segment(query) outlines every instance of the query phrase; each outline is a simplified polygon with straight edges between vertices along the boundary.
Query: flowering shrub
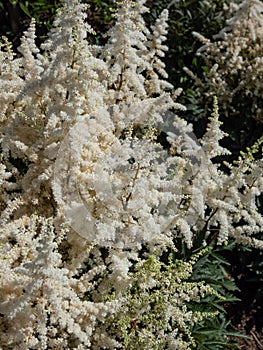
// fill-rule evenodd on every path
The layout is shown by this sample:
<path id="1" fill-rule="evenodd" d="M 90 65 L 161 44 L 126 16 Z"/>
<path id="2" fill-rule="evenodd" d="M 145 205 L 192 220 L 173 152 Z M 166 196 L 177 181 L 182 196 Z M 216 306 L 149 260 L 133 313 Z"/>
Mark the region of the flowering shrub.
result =
<path id="1" fill-rule="evenodd" d="M 47 40 L 38 48 L 35 43 L 35 20 L 21 39 L 20 56 L 16 57 L 9 42 L 5 38 L 1 45 L 0 60 L 1 84 L 0 113 L 2 154 L 0 171 L 1 211 L 0 250 L 0 346 L 4 349 L 100 349 L 131 348 L 135 346 L 137 337 L 144 348 L 156 346 L 189 350 L 195 344 L 189 325 L 212 315 L 204 311 L 194 313 L 188 309 L 187 301 L 199 302 L 207 293 L 222 298 L 212 287 L 201 281 L 189 283 L 193 265 L 199 258 L 199 254 L 190 263 L 174 259 L 172 253 L 169 261 L 163 262 L 164 253 L 176 251 L 176 242 L 181 239 L 189 250 L 197 237 L 203 233 L 199 248 L 208 244 L 211 236 L 215 236 L 218 244 L 227 244 L 229 238 L 261 248 L 263 244 L 259 237 L 263 227 L 263 219 L 257 209 L 257 198 L 263 190 L 261 147 L 262 139 L 223 172 L 219 157 L 229 152 L 218 143 L 225 136 L 220 127 L 217 99 L 205 134 L 199 143 L 194 137 L 191 125 L 169 112 L 170 108 L 183 111 L 183 106 L 175 101 L 181 89 L 174 90 L 172 85 L 166 81 L 167 75 L 161 59 L 167 49 L 164 42 L 166 36 L 168 11 L 164 10 L 151 30 L 146 29 L 142 14 L 146 11 L 143 0 L 136 1 L 124 0 L 117 9 L 115 26 L 109 31 L 108 41 L 103 47 L 89 44 L 88 35 L 95 35 L 86 20 L 86 6 L 76 1 L 65 0 Z M 160 310 L 160 317 L 155 319 Z"/>

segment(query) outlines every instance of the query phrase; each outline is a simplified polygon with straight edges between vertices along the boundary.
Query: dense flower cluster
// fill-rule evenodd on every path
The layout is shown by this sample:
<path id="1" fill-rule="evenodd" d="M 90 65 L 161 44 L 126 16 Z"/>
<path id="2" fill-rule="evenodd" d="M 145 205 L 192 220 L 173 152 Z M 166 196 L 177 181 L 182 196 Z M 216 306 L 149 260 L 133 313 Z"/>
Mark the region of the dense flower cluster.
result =
<path id="1" fill-rule="evenodd" d="M 215 95 L 219 98 L 220 105 L 224 110 L 224 115 L 238 116 L 241 109 L 249 107 L 247 111 L 248 117 L 252 117 L 262 122 L 263 120 L 262 98 L 263 90 L 262 86 L 263 70 L 263 57 L 262 53 L 263 41 L 263 6 L 262 1 L 256 0 L 245 0 L 240 3 L 230 2 L 228 8 L 225 4 L 225 9 L 230 15 L 225 28 L 215 35 L 212 41 L 195 32 L 193 34 L 200 40 L 203 45 L 198 49 L 197 54 L 203 58 L 205 62 L 206 70 L 203 77 L 197 77 L 187 68 L 185 68 L 186 72 L 193 78 L 196 83 L 196 87 L 199 91 L 204 101 Z M 237 96 L 239 96 L 240 105 L 237 105 Z"/>
<path id="2" fill-rule="evenodd" d="M 203 312 L 197 311 L 193 312 L 187 309 L 186 303 L 191 301 L 198 303 L 203 298 L 208 295 L 214 295 L 220 299 L 225 300 L 214 289 L 202 282 L 190 282 L 186 280 L 192 275 L 192 266 L 205 251 L 204 249 L 189 262 L 184 262 L 180 260 L 175 260 L 170 256 L 167 263 L 160 262 L 159 258 L 155 254 L 144 260 L 139 262 L 133 275 L 131 288 L 127 292 L 127 300 L 124 298 L 121 312 L 117 312 L 114 318 L 110 318 L 111 326 L 109 332 L 121 336 L 126 349 L 135 349 L 139 347 L 143 349 L 151 349 L 155 350 L 168 348 L 173 349 L 188 350 L 190 345 L 195 347 L 195 341 L 191 334 L 191 326 L 197 322 L 208 316 L 213 317 L 218 312 Z"/>
<path id="3" fill-rule="evenodd" d="M 89 44 L 88 35 L 95 34 L 86 21 L 86 6 L 76 1 L 64 0 L 48 38 L 39 50 L 35 43 L 35 20 L 21 39 L 20 55 L 16 57 L 9 42 L 4 38 L 0 53 L 0 140 L 1 144 L 0 189 L 1 228 L 0 233 L 0 345 L 3 349 L 117 349 L 134 348 L 136 340 L 135 331 L 140 330 L 140 343 L 146 350 L 157 338 L 160 348 L 189 349 L 194 343 L 189 326 L 207 316 L 206 313 L 193 314 L 187 310 L 186 301 L 198 301 L 207 294 L 216 294 L 214 290 L 203 282 L 189 283 L 193 264 L 170 259 L 165 265 L 162 260 L 166 251 L 175 251 L 175 242 L 182 239 L 188 249 L 192 247 L 195 236 L 201 231 L 205 234 L 200 245 L 204 246 L 215 236 L 219 244 L 227 243 L 230 238 L 262 248 L 263 244 L 259 237 L 263 227 L 263 219 L 257 208 L 257 198 L 263 191 L 261 147 L 262 139 L 223 172 L 219 158 L 228 152 L 219 144 L 224 135 L 220 128 L 217 100 L 205 134 L 199 143 L 193 135 L 192 126 L 169 111 L 185 108 L 175 101 L 181 90 L 176 90 L 166 81 L 167 75 L 161 59 L 167 49 L 163 43 L 166 35 L 168 11 L 164 10 L 151 30 L 146 29 L 142 14 L 146 11 L 143 0 L 133 1 L 123 0 L 116 13 L 116 23 L 110 31 L 107 44 L 103 47 Z M 160 310 L 168 313 L 155 320 Z"/>

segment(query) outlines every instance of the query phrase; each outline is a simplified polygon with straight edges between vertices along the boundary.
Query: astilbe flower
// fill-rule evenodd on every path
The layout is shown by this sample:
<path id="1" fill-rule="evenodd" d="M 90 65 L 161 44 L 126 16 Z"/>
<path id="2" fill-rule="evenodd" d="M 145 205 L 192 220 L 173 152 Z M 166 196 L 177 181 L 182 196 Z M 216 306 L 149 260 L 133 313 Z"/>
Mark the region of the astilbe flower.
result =
<path id="1" fill-rule="evenodd" d="M 111 115 L 103 103 L 109 101 L 107 62 L 94 57 L 86 38 L 86 32 L 91 30 L 84 22 L 84 7 L 77 2 L 65 1 L 62 10 L 58 14 L 49 38 L 43 45 L 41 54 L 34 44 L 34 20 L 24 36 L 20 50 L 22 58 L 14 58 L 9 43 L 7 54 L 3 54 L 4 63 L 8 60 L 7 72 L 18 69 L 20 75 L 9 77 L 20 82 L 10 100 L 5 100 L 4 121 L 1 126 L 1 143 L 3 150 L 1 181 L 3 191 L 10 191 L 1 213 L 1 291 L 1 342 L 3 346 L 21 349 L 55 347 L 59 349 L 97 347 L 116 348 L 116 341 L 102 321 L 109 312 L 114 314 L 122 305 L 117 297 L 113 302 L 104 301 L 113 289 L 119 298 L 124 298 L 132 279 L 128 274 L 132 261 L 138 260 L 137 242 L 134 252 L 110 249 L 108 258 L 104 257 L 96 243 L 80 237 L 63 222 L 58 189 L 51 183 L 57 151 L 70 127 L 84 120 L 88 122 L 89 135 L 81 134 L 75 141 L 76 150 L 74 154 L 74 144 L 70 144 L 73 155 L 83 162 L 77 172 L 81 194 L 85 198 L 85 172 L 81 173 L 87 166 L 94 167 L 93 163 L 88 163 L 88 151 L 96 157 L 98 152 L 107 149 L 107 140 L 119 146 L 107 154 L 106 163 L 119 166 L 115 161 L 121 148 L 121 135 L 127 133 L 123 141 L 123 156 L 130 156 L 129 144 L 138 143 L 135 150 L 140 162 L 146 162 L 150 170 L 156 167 L 166 176 L 165 162 L 150 164 L 151 152 L 160 146 L 151 143 L 155 138 L 155 128 L 149 124 L 163 121 L 157 110 L 164 112 L 174 104 L 168 93 L 148 100 L 143 96 L 137 96 L 136 105 L 124 105 L 121 109 L 114 106 Z M 125 197 L 120 200 L 121 206 L 127 206 L 128 200 L 135 206 L 144 201 L 139 196 L 139 190 L 145 190 L 144 200 L 149 201 L 148 216 L 154 201 L 158 204 L 160 194 L 167 201 L 164 195 L 169 192 L 155 190 L 157 198 L 147 197 L 148 182 L 140 175 L 140 187 L 135 198 L 129 199 L 131 184 L 127 181 L 127 189 L 123 189 Z M 148 129 L 146 138 L 132 137 L 135 122 Z M 127 164 L 124 163 L 124 179 L 135 182 L 134 173 L 127 179 Z M 22 170 L 10 157 L 24 160 Z M 101 185 L 98 181 L 100 199 L 104 199 Z M 146 226 L 141 213 L 140 222 L 146 233 Z M 131 214 L 129 218 L 123 220 L 134 220 L 138 228 L 141 228 Z M 122 212 L 116 212 L 119 226 Z M 167 156 L 167 152 L 161 149 L 156 153 Z M 172 181 L 158 178 L 164 184 Z M 153 186 L 159 185 L 153 177 Z M 0 77 L 5 81 L 5 71 Z M 141 159 L 145 153 L 149 159 Z M 101 168 L 99 163 L 94 174 Z M 138 111 L 145 109 L 143 116 Z M 126 88 L 127 97 L 131 92 Z M 89 140 L 81 137 L 90 136 Z M 12 175 L 12 182 L 7 180 Z M 153 213 L 157 220 L 159 216 Z"/>
<path id="2" fill-rule="evenodd" d="M 151 33 L 148 35 L 148 39 L 147 46 L 149 47 L 149 51 L 147 54 L 147 60 L 150 64 L 147 70 L 148 78 L 146 82 L 147 86 L 147 91 L 149 95 L 163 92 L 165 88 L 166 89 L 170 89 L 174 87 L 165 80 L 160 80 L 159 75 L 165 79 L 169 77 L 165 69 L 165 64 L 160 59 L 165 56 L 165 52 L 169 48 L 165 45 L 163 43 L 166 39 L 168 24 L 168 10 L 164 9 L 157 20 L 155 25 L 151 26 L 152 34 Z"/>
<path id="3" fill-rule="evenodd" d="M 187 136 L 187 131 L 192 130 L 184 123 L 174 122 L 175 126 L 180 127 L 180 136 L 176 140 L 176 134 L 170 132 L 169 136 L 174 148 L 177 148 L 178 155 L 170 154 L 151 138 L 153 130 L 145 128 L 142 136 L 132 136 L 127 129 L 127 134 L 120 139 L 114 135 L 114 126 L 107 111 L 99 110 L 94 116 L 79 123 L 71 130 L 61 148 L 56 162 L 55 177 L 53 184 L 54 193 L 57 201 L 63 208 L 71 226 L 85 238 L 89 241 L 108 246 L 116 245 L 128 247 L 139 247 L 143 242 L 152 245 L 163 242 L 172 244 L 171 237 L 171 231 L 179 218 L 185 218 L 185 211 L 180 209 L 180 203 L 185 195 L 186 187 L 190 186 L 188 177 L 194 175 L 199 176 L 193 172 L 195 156 L 200 152 L 200 147 L 195 144 L 187 150 L 183 148 L 182 153 L 190 152 L 190 159 L 182 159 L 179 149 L 184 143 L 183 135 Z M 184 238 L 188 246 L 192 246 L 190 231 Z M 189 225 L 191 209 L 187 213 Z M 133 109 L 133 116 L 137 115 Z M 131 128 L 130 133 L 135 132 Z M 198 196 L 199 192 L 193 195 Z"/>
<path id="4" fill-rule="evenodd" d="M 75 349 L 125 348 L 111 322 L 121 314 L 122 307 L 129 314 L 129 307 L 134 307 L 136 316 L 144 317 L 148 328 L 152 321 L 138 309 L 142 301 L 148 309 L 151 302 L 151 292 L 162 287 L 159 282 L 160 270 L 155 276 L 151 266 L 160 267 L 162 253 L 173 248 L 179 238 L 191 249 L 196 234 L 202 230 L 206 233 L 201 244 L 205 245 L 214 231 L 219 243 L 227 243 L 228 237 L 260 247 L 262 243 L 257 236 L 263 228 L 262 217 L 257 210 L 256 199 L 262 191 L 262 160 L 254 160 L 253 154 L 260 151 L 260 142 L 234 164 L 229 164 L 229 172 L 223 172 L 216 157 L 227 152 L 218 143 L 223 138 L 216 106 L 201 147 L 194 138 L 191 125 L 168 112 L 169 108 L 184 108 L 175 101 L 181 90 L 176 90 L 173 96 L 164 89 L 171 86 L 162 82 L 166 77 L 160 58 L 165 50 L 163 43 L 166 30 L 167 11 L 163 12 L 150 33 L 143 20 L 144 1 L 122 1 L 116 15 L 116 25 L 110 30 L 108 43 L 99 50 L 88 43 L 87 34 L 93 31 L 86 22 L 85 6 L 76 1 L 65 0 L 48 38 L 39 51 L 34 42 L 34 20 L 23 38 L 20 50 L 22 57 L 15 57 L 10 44 L 6 42 L 6 51 L 0 52 L 1 84 L 5 90 L 1 95 L 1 123 L 0 136 L 2 151 L 0 171 L 1 206 L 0 255 L 0 311 L 1 315 L 0 342 L 3 347 L 15 349 Z M 174 297 L 165 289 L 166 307 L 171 319 L 161 331 L 158 324 L 150 331 L 142 333 L 144 343 L 160 335 L 160 345 L 168 341 L 170 346 L 185 347 L 193 343 L 187 323 L 198 322 L 202 315 L 194 316 L 187 312 L 186 300 L 198 300 L 203 291 L 212 291 L 203 284 L 184 285 L 180 291 L 179 273 L 176 269 L 179 310 Z M 143 296 L 134 303 L 132 299 L 132 288 L 137 285 Z M 173 282 L 171 271 L 167 267 L 165 285 Z M 179 316 L 179 327 L 170 329 Z M 130 318 L 124 327 L 131 326 L 135 320 Z M 143 280 L 149 269 L 151 279 Z M 183 334 L 187 334 L 189 340 L 183 341 Z M 154 254 L 154 260 L 148 260 Z"/>
<path id="5" fill-rule="evenodd" d="M 20 86 L 16 86 L 16 95 L 15 101 L 6 102 L 10 111 L 6 115 L 9 119 L 2 129 L 1 145 L 8 167 L 15 177 L 18 189 L 22 189 L 23 197 L 28 197 L 24 202 L 30 204 L 31 209 L 27 207 L 27 212 L 31 211 L 33 202 L 46 215 L 54 210 L 47 202 L 50 202 L 51 194 L 50 184 L 52 177 L 52 167 L 61 141 L 67 132 L 69 127 L 81 114 L 88 113 L 99 107 L 103 106 L 103 93 L 104 89 L 102 81 L 106 73 L 106 67 L 102 61 L 95 58 L 90 52 L 89 45 L 86 39 L 87 31 L 90 31 L 89 27 L 84 21 L 84 6 L 76 2 L 65 2 L 63 11 L 59 12 L 49 38 L 42 46 L 43 53 L 39 54 L 33 43 L 34 22 L 24 36 L 21 48 L 17 48 L 28 59 L 18 58 L 14 59 L 12 66 L 22 65 L 18 75 L 23 82 Z M 28 169 L 22 177 L 13 164 L 8 161 L 10 154 L 12 158 L 20 158 Z M 24 70 L 38 75 L 32 78 L 26 77 L 23 81 Z M 29 61 L 28 54 L 33 50 Z M 35 68 L 31 71 L 29 65 Z M 4 74 L 1 81 L 5 81 Z M 37 55 L 33 63 L 35 53 Z M 12 139 L 8 136 L 12 134 Z"/>
<path id="6" fill-rule="evenodd" d="M 115 26 L 109 30 L 109 39 L 102 51 L 101 57 L 106 61 L 109 70 L 108 87 L 109 104 L 113 104 L 121 102 L 132 102 L 138 99 L 143 99 L 147 97 L 144 85 L 145 78 L 142 74 L 149 64 L 141 54 L 146 51 L 146 35 L 148 31 L 141 16 L 147 9 L 144 5 L 145 1 L 143 0 L 136 2 L 124 0 L 115 15 L 116 19 Z"/>
<path id="7" fill-rule="evenodd" d="M 12 49 L 12 45 L 5 36 L 0 45 L 0 63 L 1 85 L 0 110 L 0 118 L 1 124 L 10 117 L 16 107 L 15 102 L 20 89 L 23 87 L 24 82 L 19 73 L 20 73 L 19 60 L 15 59 L 15 55 Z"/>
<path id="8" fill-rule="evenodd" d="M 52 220 L 36 216 L 24 217 L 10 224 L 7 229 L 2 229 L 0 233 L 2 245 L 1 250 L 1 274 L 5 273 L 9 276 L 6 280 L 1 275 L 1 302 L 0 306 L 1 318 L 1 344 L 4 348 L 23 349 L 41 349 L 54 348 L 58 349 L 79 348 L 89 348 L 91 335 L 98 324 L 98 320 L 102 321 L 111 308 L 114 312 L 116 301 L 103 303 L 86 301 L 83 294 L 93 289 L 93 285 L 88 276 L 84 279 L 78 279 L 66 268 L 62 266 L 61 256 L 57 251 L 58 245 L 55 238 Z M 7 236 L 8 229 L 11 234 Z M 91 269 L 89 273 L 92 276 Z"/>
<path id="9" fill-rule="evenodd" d="M 185 68 L 186 72 L 193 78 L 205 106 L 208 107 L 206 101 L 210 101 L 211 96 L 217 95 L 221 107 L 224 111 L 224 115 L 233 116 L 237 116 L 244 107 L 247 111 L 247 116 L 252 117 L 262 122 L 263 121 L 262 98 L 263 58 L 262 54 L 263 50 L 263 5 L 261 1 L 257 0 L 243 0 L 240 4 L 230 3 L 228 10 L 230 17 L 227 21 L 226 26 L 217 34 L 213 36 L 214 40 L 205 39 L 200 33 L 192 33 L 204 44 L 198 49 L 197 54 L 203 58 L 207 69 L 204 73 L 203 77 L 197 76 L 187 68 Z"/>
<path id="10" fill-rule="evenodd" d="M 256 204 L 257 198 L 262 192 L 262 158 L 257 160 L 254 158 L 254 154 L 258 152 L 262 155 L 262 138 L 250 149 L 243 153 L 234 164 L 224 163 L 229 169 L 229 173 L 221 169 L 222 164 L 214 159 L 214 157 L 227 154 L 227 150 L 218 145 L 211 150 L 211 145 L 210 140 L 215 139 L 220 140 L 224 134 L 220 130 L 220 126 L 217 101 L 215 98 L 213 117 L 209 128 L 201 141 L 203 149 L 210 161 L 207 165 L 209 176 L 207 179 L 207 193 L 205 202 L 207 207 L 206 214 L 204 219 L 207 235 L 213 231 L 218 233 L 218 243 L 226 243 L 229 237 L 234 237 L 237 241 L 249 243 L 258 247 L 262 247 L 262 241 L 254 237 L 262 231 L 263 218 L 259 212 Z"/>
<path id="11" fill-rule="evenodd" d="M 205 251 L 203 250 L 188 262 L 184 262 L 180 260 L 174 260 L 170 255 L 167 263 L 160 262 L 157 251 L 146 259 L 139 260 L 136 267 L 131 279 L 131 286 L 127 293 L 129 298 L 121 300 L 123 304 L 119 312 L 114 315 L 109 315 L 106 320 L 109 325 L 109 332 L 113 334 L 117 334 L 124 344 L 124 349 L 135 349 L 139 347 L 143 349 L 173 349 L 188 350 L 196 346 L 194 338 L 192 337 L 190 328 L 193 323 L 199 322 L 205 317 L 214 317 L 216 312 L 203 313 L 198 311 L 194 312 L 187 310 L 186 302 L 199 302 L 204 296 L 213 295 L 220 299 L 224 299 L 217 292 L 203 282 L 189 282 L 188 280 L 192 273 L 192 268 L 194 264 Z"/>

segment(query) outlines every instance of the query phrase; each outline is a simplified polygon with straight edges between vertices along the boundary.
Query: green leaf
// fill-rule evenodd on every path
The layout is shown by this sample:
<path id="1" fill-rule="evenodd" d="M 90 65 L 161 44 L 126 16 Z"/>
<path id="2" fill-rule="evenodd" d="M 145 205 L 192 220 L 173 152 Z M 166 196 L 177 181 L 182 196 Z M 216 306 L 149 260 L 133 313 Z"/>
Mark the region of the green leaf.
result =
<path id="1" fill-rule="evenodd" d="M 24 4 L 20 2 L 19 5 L 22 10 L 28 17 L 32 18 L 32 17 L 28 9 Z"/>

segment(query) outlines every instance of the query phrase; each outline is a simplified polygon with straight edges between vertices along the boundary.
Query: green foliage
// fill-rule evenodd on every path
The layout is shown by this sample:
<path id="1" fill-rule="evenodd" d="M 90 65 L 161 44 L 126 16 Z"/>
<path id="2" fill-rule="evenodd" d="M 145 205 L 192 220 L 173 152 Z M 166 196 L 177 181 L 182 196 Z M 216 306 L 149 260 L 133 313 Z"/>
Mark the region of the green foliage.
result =
<path id="1" fill-rule="evenodd" d="M 211 237 L 210 244 L 207 248 L 206 252 L 200 256 L 193 266 L 193 271 L 189 280 L 192 282 L 198 282 L 203 281 L 219 294 L 207 295 L 198 303 L 192 301 L 187 303 L 187 308 L 192 311 L 207 312 L 213 310 L 219 312 L 212 317 L 207 317 L 202 319 L 191 328 L 191 334 L 195 341 L 198 350 L 237 349 L 236 343 L 232 339 L 232 337 L 245 337 L 241 333 L 234 331 L 232 325 L 228 318 L 228 307 L 240 300 L 235 296 L 240 292 L 233 277 L 230 273 L 231 263 L 224 257 L 230 255 L 235 246 L 234 242 L 224 246 L 216 246 L 215 239 Z M 203 249 L 201 243 L 206 233 L 205 227 L 202 233 L 201 231 L 195 240 L 193 249 L 188 249 L 183 242 L 178 247 L 178 251 L 174 252 L 174 258 L 188 261 L 192 257 Z M 218 298 L 218 295 L 222 295 L 224 298 Z"/>
<path id="2" fill-rule="evenodd" d="M 0 1 L 0 17 L 2 17 L 2 27 L 0 30 L 0 35 L 6 35 L 11 38 L 14 39 L 16 35 L 21 36 L 22 32 L 28 28 L 31 18 L 35 17 L 38 34 L 38 39 L 41 43 L 46 37 L 47 32 L 51 29 L 55 13 L 61 4 L 61 0 L 36 0 L 32 1 L 18 0 L 10 0 L 6 2 Z M 96 38 L 97 44 L 101 43 L 104 39 L 104 34 L 113 23 L 113 12 L 117 5 L 117 3 L 113 1 L 91 0 L 92 1 L 86 0 L 81 2 L 88 4 L 88 14 L 89 22 L 96 31 Z M 19 45 L 19 42 L 14 41 L 15 46 Z"/>
<path id="3" fill-rule="evenodd" d="M 53 20 L 56 12 L 60 4 L 61 0 L 37 0 L 33 1 L 17 0 L 11 0 L 4 2 L 0 0 L 0 16 L 2 24 L 0 31 L 0 36 L 6 35 L 8 37 L 12 40 L 14 47 L 17 47 L 20 43 L 19 37 L 21 37 L 22 33 L 28 28 L 32 17 L 34 17 L 36 21 L 37 27 L 38 44 L 40 44 L 46 37 L 47 32 L 51 29 Z"/>
<path id="4" fill-rule="evenodd" d="M 14 4 L 18 4 L 21 9 L 27 16 L 31 18 L 33 17 L 35 18 L 37 23 L 42 23 L 43 20 L 44 15 L 48 14 L 50 15 L 54 15 L 57 9 L 59 4 L 59 0 L 45 1 L 47 0 L 27 1 L 23 1 L 19 0 L 14 2 L 16 3 Z M 48 27 L 46 28 L 50 30 L 51 24 L 50 20 L 46 20 L 43 23 Z"/>
<path id="5" fill-rule="evenodd" d="M 192 335 L 195 339 L 197 344 L 197 350 L 215 350 L 234 349 L 238 349 L 237 345 L 236 345 L 235 341 L 231 340 L 230 341 L 231 337 L 237 337 L 248 338 L 238 332 L 232 331 L 228 331 L 230 323 L 227 319 L 226 314 L 220 313 L 217 317 L 207 320 L 207 319 L 202 322 L 194 327 L 192 331 Z"/>
<path id="6" fill-rule="evenodd" d="M 240 300 L 233 295 L 238 291 L 238 289 L 233 278 L 229 273 L 229 264 L 221 254 L 226 250 L 232 251 L 233 245 L 230 245 L 223 248 L 210 249 L 207 254 L 206 254 L 199 259 L 194 266 L 191 280 L 196 281 L 204 281 L 210 285 L 215 290 L 219 293 L 224 296 L 224 300 L 216 298 L 213 296 L 208 296 L 202 300 L 201 304 L 197 306 L 193 303 L 191 303 L 187 306 L 196 310 L 197 307 L 202 310 L 213 308 L 219 311 L 215 317 L 206 318 L 202 320 L 192 328 L 192 334 L 197 344 L 197 348 L 201 350 L 230 349 L 237 349 L 235 342 L 231 340 L 231 336 L 240 337 L 243 335 L 233 330 L 227 315 L 227 306 L 234 302 Z"/>
<path id="7" fill-rule="evenodd" d="M 86 2 L 90 5 L 90 12 L 94 14 L 94 19 L 95 17 L 98 23 L 99 24 L 104 25 L 110 23 L 112 24 L 114 9 L 116 9 L 116 3 L 112 1 L 93 0 L 91 1 L 83 1 Z"/>

